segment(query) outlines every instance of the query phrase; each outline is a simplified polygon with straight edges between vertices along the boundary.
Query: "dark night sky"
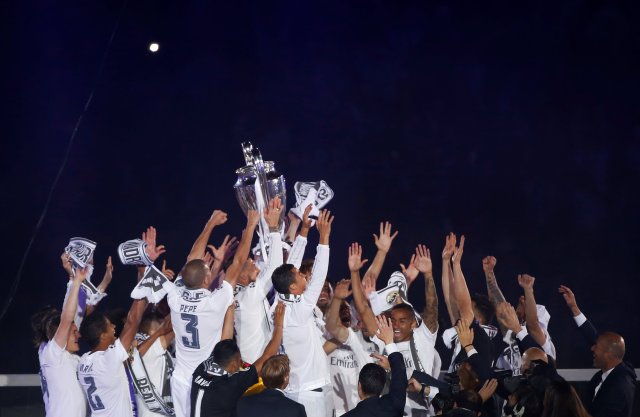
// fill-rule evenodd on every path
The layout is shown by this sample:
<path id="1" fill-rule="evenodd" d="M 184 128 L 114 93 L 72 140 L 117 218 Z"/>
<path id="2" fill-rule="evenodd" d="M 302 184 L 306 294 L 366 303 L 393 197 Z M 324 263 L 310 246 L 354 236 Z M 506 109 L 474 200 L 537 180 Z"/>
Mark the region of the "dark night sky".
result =
<path id="1" fill-rule="evenodd" d="M 12 341 L 3 345 L 1 373 L 36 373 L 38 356 L 30 344 L 29 315 L 41 305 L 62 303 L 65 279 L 58 257 L 70 237 L 78 235 L 98 241 L 96 261 L 100 266 L 120 242 L 137 236 L 147 225 L 154 224 L 168 249 L 167 262 L 176 270 L 214 207 L 229 211 L 230 221 L 213 237 L 216 242 L 226 233 L 238 234 L 245 221 L 232 192 L 236 168 L 243 165 L 240 142 L 251 139 L 288 179 L 290 203 L 295 181 L 325 179 L 337 194 L 329 206 L 335 213 L 330 280 L 346 276 L 346 246 L 353 241 L 363 242 L 368 258 L 375 253 L 371 236 L 380 220 L 390 220 L 401 231 L 383 272 L 387 276 L 401 262 L 406 263 L 415 244 L 426 243 L 437 257 L 434 266 L 438 280 L 444 234 L 451 230 L 468 235 L 463 264 L 471 291 L 485 291 L 480 259 L 490 253 L 498 258 L 497 276 L 508 299 L 515 303 L 519 292 L 515 276 L 526 271 L 535 276 L 537 298 L 552 314 L 550 330 L 557 346 L 559 367 L 590 367 L 590 358 L 556 289 L 561 282 L 573 287 L 582 308 L 597 326 L 624 334 L 630 361 L 640 365 L 640 313 L 637 297 L 640 156 L 640 23 L 637 1 L 538 2 L 514 7 L 513 2 L 285 2 L 128 1 L 101 77 L 96 81 L 99 64 L 123 3 L 113 1 L 27 2 L 2 4 L 3 80 L 2 213 L 4 304 L 77 119 L 94 85 L 96 91 L 25 267 L 18 291 L 0 328 Z M 103 308 L 126 307 L 135 273 L 119 264 Z M 409 297 L 422 306 L 422 284 L 416 284 Z M 160 51 L 153 55 L 146 49 L 152 40 L 160 43 Z M 446 312 L 441 300 L 442 326 Z"/>

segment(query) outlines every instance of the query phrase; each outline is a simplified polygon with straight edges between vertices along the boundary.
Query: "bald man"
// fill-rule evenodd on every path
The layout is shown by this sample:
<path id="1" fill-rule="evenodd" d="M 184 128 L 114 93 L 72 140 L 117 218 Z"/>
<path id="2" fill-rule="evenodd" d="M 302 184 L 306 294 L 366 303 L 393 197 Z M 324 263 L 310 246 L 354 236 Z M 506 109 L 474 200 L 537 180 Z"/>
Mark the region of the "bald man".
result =
<path id="1" fill-rule="evenodd" d="M 593 354 L 593 367 L 600 369 L 590 381 L 588 390 L 583 402 L 592 417 L 631 417 L 634 397 L 636 375 L 634 369 L 623 361 L 625 353 L 625 342 L 622 336 L 612 332 L 598 333 L 595 327 L 579 309 L 573 292 L 567 286 L 561 286 L 559 290 L 572 313 L 575 321 L 585 338 L 592 343 L 591 350 Z"/>
<path id="2" fill-rule="evenodd" d="M 522 356 L 521 371 L 523 375 L 527 373 L 532 366 L 532 362 L 537 361 L 541 361 L 548 365 L 549 361 L 547 354 L 541 349 L 536 347 L 533 347 L 526 350 Z"/>

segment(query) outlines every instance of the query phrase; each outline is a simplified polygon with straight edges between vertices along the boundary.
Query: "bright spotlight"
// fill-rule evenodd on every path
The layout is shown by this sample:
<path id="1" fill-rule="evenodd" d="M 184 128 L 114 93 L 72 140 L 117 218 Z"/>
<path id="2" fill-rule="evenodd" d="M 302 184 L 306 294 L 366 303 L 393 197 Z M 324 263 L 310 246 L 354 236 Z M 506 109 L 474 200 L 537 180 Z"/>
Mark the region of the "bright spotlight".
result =
<path id="1" fill-rule="evenodd" d="M 159 44 L 157 43 L 151 43 L 149 46 L 149 51 L 156 53 L 159 49 Z"/>

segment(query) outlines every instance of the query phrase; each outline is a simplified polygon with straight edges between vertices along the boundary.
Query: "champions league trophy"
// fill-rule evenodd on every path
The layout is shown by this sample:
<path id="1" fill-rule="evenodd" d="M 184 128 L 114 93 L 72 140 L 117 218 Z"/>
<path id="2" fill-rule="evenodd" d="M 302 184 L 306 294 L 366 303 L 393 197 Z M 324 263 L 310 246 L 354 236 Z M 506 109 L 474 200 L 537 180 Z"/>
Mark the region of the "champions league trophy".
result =
<path id="1" fill-rule="evenodd" d="M 273 161 L 263 161 L 262 156 L 258 148 L 254 148 L 251 142 L 244 142 L 241 144 L 246 166 L 236 170 L 237 178 L 234 188 L 237 199 L 241 208 L 246 215 L 249 210 L 256 210 L 262 212 L 270 200 L 276 197 L 280 198 L 283 209 L 280 214 L 280 224 L 282 224 L 286 210 L 286 193 L 285 180 L 284 176 L 277 172 Z M 260 243 L 263 255 L 265 254 L 264 239 L 268 234 L 268 228 L 263 219 L 259 224 Z"/>

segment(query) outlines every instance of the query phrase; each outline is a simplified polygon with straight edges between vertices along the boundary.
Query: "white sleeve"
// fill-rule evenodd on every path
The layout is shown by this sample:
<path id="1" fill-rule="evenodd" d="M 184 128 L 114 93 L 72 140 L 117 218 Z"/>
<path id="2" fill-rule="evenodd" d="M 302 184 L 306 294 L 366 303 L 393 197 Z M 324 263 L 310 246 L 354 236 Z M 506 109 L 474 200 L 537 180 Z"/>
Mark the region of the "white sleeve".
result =
<path id="1" fill-rule="evenodd" d="M 41 359 L 41 365 L 53 366 L 56 367 L 60 365 L 62 361 L 63 354 L 66 346 L 62 347 L 58 346 L 53 339 L 47 343 L 42 350 Z"/>
<path id="2" fill-rule="evenodd" d="M 316 305 L 318 299 L 321 292 L 328 272 L 329 254 L 329 245 L 318 244 L 317 251 L 309 283 L 303 295 L 303 303 L 312 308 Z"/>
<path id="3" fill-rule="evenodd" d="M 582 313 L 581 313 L 577 316 L 573 317 L 575 321 L 577 326 L 579 327 L 587 321 L 587 320 L 586 316 Z"/>
<path id="4" fill-rule="evenodd" d="M 273 286 L 272 280 L 271 278 L 274 270 L 283 264 L 283 256 L 281 236 L 278 232 L 270 233 L 271 241 L 271 245 L 268 256 L 267 264 L 264 269 L 257 278 L 257 285 L 261 288 L 263 297 L 269 292 Z"/>
<path id="5" fill-rule="evenodd" d="M 348 337 L 344 344 L 350 347 L 354 355 L 358 368 L 358 374 L 363 366 L 368 363 L 374 362 L 374 360 L 368 353 L 364 348 L 362 344 L 354 331 L 350 328 L 348 328 Z"/>
<path id="6" fill-rule="evenodd" d="M 292 265 L 298 269 L 301 265 L 304 255 L 305 250 L 307 243 L 307 238 L 302 236 L 298 235 L 295 240 L 289 253 L 287 263 Z"/>
<path id="7" fill-rule="evenodd" d="M 424 335 L 428 343 L 434 346 L 437 340 L 437 335 L 438 331 L 436 328 L 436 331 L 432 333 L 428 328 L 423 321 L 420 325 L 416 330 L 420 332 L 420 333 Z"/>
<path id="8" fill-rule="evenodd" d="M 104 358 L 106 363 L 110 368 L 112 365 L 114 370 L 118 366 L 122 366 L 122 362 L 128 358 L 128 353 L 121 343 L 120 339 L 117 339 L 115 343 L 109 346 L 106 350 L 104 354 Z"/>

